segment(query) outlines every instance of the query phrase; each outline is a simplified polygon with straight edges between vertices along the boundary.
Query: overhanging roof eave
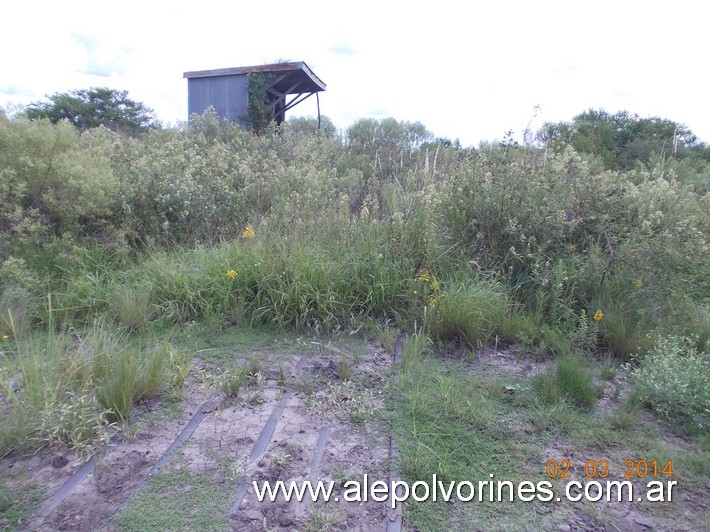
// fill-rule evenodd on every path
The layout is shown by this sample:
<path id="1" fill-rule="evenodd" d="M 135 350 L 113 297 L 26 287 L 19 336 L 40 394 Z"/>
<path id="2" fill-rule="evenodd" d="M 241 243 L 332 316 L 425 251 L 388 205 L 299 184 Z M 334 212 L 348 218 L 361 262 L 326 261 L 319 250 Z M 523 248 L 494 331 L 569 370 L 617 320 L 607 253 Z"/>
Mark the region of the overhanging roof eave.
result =
<path id="1" fill-rule="evenodd" d="M 313 86 L 307 92 L 317 92 L 326 90 L 326 84 L 315 75 L 305 62 L 290 62 L 288 63 L 279 63 L 267 65 L 263 65 L 196 71 L 184 72 L 183 77 L 188 79 L 208 77 L 215 77 L 233 75 L 241 75 L 253 73 L 278 73 L 293 72 L 306 77 Z"/>

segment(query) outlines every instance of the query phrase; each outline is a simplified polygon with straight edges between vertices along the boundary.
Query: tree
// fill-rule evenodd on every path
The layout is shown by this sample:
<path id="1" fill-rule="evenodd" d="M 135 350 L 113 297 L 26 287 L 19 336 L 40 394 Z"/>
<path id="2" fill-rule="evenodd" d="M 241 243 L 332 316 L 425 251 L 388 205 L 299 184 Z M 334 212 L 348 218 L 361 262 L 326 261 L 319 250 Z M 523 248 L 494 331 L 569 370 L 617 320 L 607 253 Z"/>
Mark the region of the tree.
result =
<path id="1" fill-rule="evenodd" d="M 398 121 L 394 118 L 390 117 L 379 120 L 369 118 L 361 119 L 349 126 L 345 133 L 345 143 L 350 154 L 356 158 L 349 161 L 364 172 L 366 176 L 377 174 L 383 179 L 402 174 L 416 159 L 416 155 L 423 144 L 430 141 L 434 138 L 432 133 L 428 131 L 422 123 L 418 122 Z M 359 162 L 354 161 L 359 158 Z"/>
<path id="2" fill-rule="evenodd" d="M 61 93 L 56 93 L 47 97 L 48 101 L 34 102 L 25 109 L 25 115 L 31 120 L 46 118 L 55 123 L 61 120 L 67 120 L 83 131 L 87 129 L 102 125 L 112 130 L 131 134 L 135 134 L 158 126 L 153 110 L 142 103 L 131 100 L 127 91 L 111 89 L 104 87 L 96 87 Z"/>
<path id="3" fill-rule="evenodd" d="M 294 136 L 299 137 L 314 135 L 320 132 L 325 138 L 334 139 L 339 138 L 338 130 L 329 117 L 322 115 L 320 127 L 317 118 L 310 117 L 295 117 L 289 118 L 286 122 L 286 132 Z"/>
<path id="4" fill-rule="evenodd" d="M 690 155 L 691 151 L 702 150 L 704 146 L 687 127 L 669 120 L 656 117 L 643 118 L 625 111 L 620 111 L 613 115 L 603 110 L 591 109 L 574 117 L 572 122 L 546 123 L 538 133 L 537 138 L 548 146 L 559 144 L 571 144 L 578 152 L 595 155 L 601 160 L 605 168 L 617 170 L 628 170 L 633 168 L 638 160 L 647 165 L 654 154 L 665 159 L 670 157 L 683 158 Z"/>

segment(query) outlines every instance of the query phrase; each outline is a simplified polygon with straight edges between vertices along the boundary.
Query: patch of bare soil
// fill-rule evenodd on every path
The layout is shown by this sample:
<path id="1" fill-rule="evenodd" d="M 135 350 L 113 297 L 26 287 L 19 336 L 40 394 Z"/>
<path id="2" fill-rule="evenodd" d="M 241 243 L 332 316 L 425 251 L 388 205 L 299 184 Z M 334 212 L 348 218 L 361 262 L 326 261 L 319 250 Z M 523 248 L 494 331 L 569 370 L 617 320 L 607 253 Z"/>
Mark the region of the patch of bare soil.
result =
<path id="1" fill-rule="evenodd" d="M 295 377 L 296 389 L 294 394 L 289 396 L 268 447 L 263 454 L 245 462 L 242 469 L 251 480 L 243 496 L 238 492 L 231 517 L 234 530 L 281 530 L 329 525 L 341 529 L 384 529 L 389 510 L 386 504 L 372 501 L 347 502 L 343 496 L 349 480 L 362 482 L 367 474 L 370 483 L 379 480 L 387 481 L 389 476 L 389 441 L 371 421 L 373 412 L 381 406 L 376 394 L 385 384 L 384 374 L 391 363 L 391 357 L 373 343 L 358 362 L 352 361 L 353 379 L 345 382 L 338 377 L 335 362 L 337 356 L 321 355 L 310 357 Z M 301 483 L 306 480 L 333 485 L 332 497 L 327 504 L 322 501 L 311 503 L 310 499 L 286 501 L 282 495 L 273 501 L 259 501 L 251 481 L 255 481 L 261 487 L 266 480 L 272 483 L 280 481 Z"/>
<path id="2" fill-rule="evenodd" d="M 110 518 L 129 505 L 132 495 L 140 496 L 140 489 L 159 460 L 191 418 L 205 404 L 212 405 L 192 434 L 175 452 L 174 459 L 165 468 L 186 466 L 192 473 L 206 473 L 235 484 L 229 523 L 233 530 L 273 530 L 314 527 L 324 523 L 342 528 L 381 529 L 387 520 L 387 504 L 369 501 L 365 503 L 286 501 L 282 496 L 273 502 L 257 500 L 252 481 L 334 481 L 336 495 L 342 495 L 344 481 L 361 479 L 366 473 L 374 480 L 387 480 L 389 473 L 389 439 L 378 432 L 377 424 L 370 422 L 381 405 L 379 397 L 392 358 L 379 345 L 369 344 L 357 360 L 342 349 L 324 349 L 321 353 L 279 352 L 260 353 L 259 370 L 240 389 L 237 398 L 224 398 L 209 404 L 210 390 L 194 381 L 187 385 L 180 418 L 172 420 L 159 416 L 146 416 L 129 429 L 130 435 L 105 449 L 94 470 L 75 486 L 55 509 L 46 505 L 35 515 L 34 530 L 81 530 L 112 529 Z M 48 498 L 84 464 L 86 460 L 73 455 L 59 457 L 47 452 L 27 459 L 1 460 L 0 468 L 24 468 L 32 479 L 47 487 Z M 233 470 L 229 479 L 223 479 L 225 456 Z M 348 373 L 348 380 L 342 380 L 338 373 Z"/>
<path id="3" fill-rule="evenodd" d="M 518 347 L 513 345 L 499 348 L 485 347 L 476 352 L 474 364 L 476 366 L 484 365 L 495 369 L 502 373 L 515 377 L 521 377 L 526 378 L 536 374 L 544 372 L 549 368 L 550 360 L 540 360 L 531 356 L 531 355 L 520 352 Z"/>

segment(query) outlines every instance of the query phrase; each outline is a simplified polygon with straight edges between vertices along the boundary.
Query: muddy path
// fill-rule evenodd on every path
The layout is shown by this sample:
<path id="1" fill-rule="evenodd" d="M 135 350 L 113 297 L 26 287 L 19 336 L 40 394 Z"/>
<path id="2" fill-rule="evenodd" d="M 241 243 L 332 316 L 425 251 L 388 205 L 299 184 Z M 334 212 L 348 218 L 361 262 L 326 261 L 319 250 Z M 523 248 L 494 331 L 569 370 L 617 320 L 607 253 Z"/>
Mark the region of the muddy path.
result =
<path id="1" fill-rule="evenodd" d="M 380 344 L 368 343 L 354 356 L 346 347 L 315 344 L 309 349 L 260 352 L 257 358 L 242 357 L 237 363 L 250 365 L 250 372 L 234 398 L 193 376 L 179 405 L 179 415 L 164 415 L 158 405 L 149 405 L 134 425 L 89 459 L 73 455 L 46 452 L 27 459 L 6 460 L 2 467 L 23 468 L 38 485 L 46 487 L 45 498 L 25 530 L 101 530 L 200 527 L 200 520 L 190 521 L 190 514 L 200 514 L 201 488 L 207 497 L 218 494 L 216 515 L 208 528 L 243 530 L 317 529 L 323 527 L 372 530 L 400 526 L 401 518 L 391 514 L 385 502 L 310 502 L 309 498 L 288 501 L 282 496 L 260 502 L 254 487 L 266 481 L 332 481 L 337 499 L 347 480 L 363 480 L 364 475 L 387 482 L 391 471 L 390 440 L 376 419 L 383 405 L 381 394 L 388 381 L 393 358 Z M 173 494 L 188 493 L 180 515 L 160 508 L 165 503 L 154 487 L 165 481 L 174 483 L 169 487 Z M 196 360 L 194 375 L 208 374 L 213 368 Z M 156 522 L 150 508 L 167 520 Z M 185 475 L 180 482 L 171 480 L 176 473 Z M 192 481 L 207 478 L 207 485 Z"/>

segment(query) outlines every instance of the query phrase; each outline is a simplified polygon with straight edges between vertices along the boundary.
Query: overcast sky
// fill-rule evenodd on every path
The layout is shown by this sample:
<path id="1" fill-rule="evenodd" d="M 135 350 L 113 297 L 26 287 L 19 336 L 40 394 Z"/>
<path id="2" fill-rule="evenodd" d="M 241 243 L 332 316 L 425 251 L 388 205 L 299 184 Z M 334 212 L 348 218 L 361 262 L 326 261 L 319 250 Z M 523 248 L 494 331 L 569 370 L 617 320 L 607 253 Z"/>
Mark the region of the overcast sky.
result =
<path id="1" fill-rule="evenodd" d="M 708 74 L 710 3 L 676 0 L 672 2 L 511 0 L 478 2 L 360 0 L 356 2 L 203 1 L 182 3 L 123 0 L 116 2 L 96 2 L 11 0 L 3 5 L 0 35 L 0 104 L 29 103 L 53 93 L 98 86 L 129 90 L 129 97 L 153 108 L 161 121 L 174 124 L 187 119 L 187 81 L 182 72 L 270 63 L 283 59 L 306 62 L 328 86 L 320 99 L 321 109 L 340 129 L 364 117 L 420 121 L 439 137 L 458 138 L 465 146 L 503 137 L 508 129 L 520 135 L 536 114 L 533 129 L 545 121 L 568 120 L 587 109 L 626 110 L 644 116 L 658 116 L 686 124 L 701 140 L 710 141 L 710 84 Z M 288 116 L 316 115 L 315 97 L 295 107 Z"/>

